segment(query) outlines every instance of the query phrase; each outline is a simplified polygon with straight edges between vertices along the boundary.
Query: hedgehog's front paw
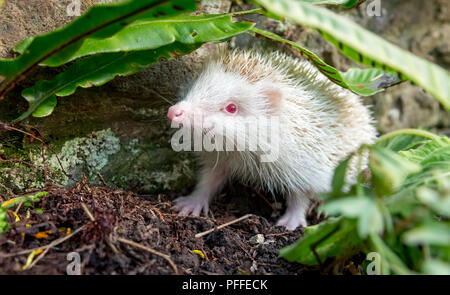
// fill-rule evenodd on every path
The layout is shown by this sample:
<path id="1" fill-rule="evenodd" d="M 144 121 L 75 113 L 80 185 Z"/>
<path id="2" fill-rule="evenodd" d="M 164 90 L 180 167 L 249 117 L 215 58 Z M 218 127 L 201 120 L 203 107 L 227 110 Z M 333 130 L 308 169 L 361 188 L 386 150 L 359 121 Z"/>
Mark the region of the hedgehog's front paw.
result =
<path id="1" fill-rule="evenodd" d="M 279 219 L 276 225 L 279 226 L 283 226 L 288 230 L 294 231 L 298 226 L 305 227 L 307 226 L 306 218 L 304 213 L 298 212 L 288 211 Z"/>
<path id="2" fill-rule="evenodd" d="M 201 212 L 207 213 L 209 209 L 209 199 L 207 196 L 199 195 L 190 195 L 185 197 L 180 197 L 174 200 L 175 204 L 172 208 L 179 212 L 180 215 L 187 215 L 200 216 Z"/>

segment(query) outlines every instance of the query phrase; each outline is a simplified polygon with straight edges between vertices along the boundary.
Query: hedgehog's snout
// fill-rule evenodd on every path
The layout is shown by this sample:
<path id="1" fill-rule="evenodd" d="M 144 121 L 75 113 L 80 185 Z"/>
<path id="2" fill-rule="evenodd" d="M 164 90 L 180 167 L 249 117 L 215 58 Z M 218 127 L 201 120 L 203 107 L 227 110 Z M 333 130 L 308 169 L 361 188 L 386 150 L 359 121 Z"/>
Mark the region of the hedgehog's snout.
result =
<path id="1" fill-rule="evenodd" d="M 183 123 L 183 122 L 185 119 L 186 115 L 186 111 L 182 107 L 178 105 L 173 105 L 175 106 L 171 106 L 168 110 L 167 117 L 172 121 L 178 123 Z"/>
<path id="2" fill-rule="evenodd" d="M 201 126 L 203 122 L 203 113 L 201 109 L 193 107 L 189 104 L 183 103 L 179 103 L 170 107 L 168 110 L 167 116 L 172 122 L 184 125 L 185 126 L 190 126 L 194 127 L 197 126 Z"/>

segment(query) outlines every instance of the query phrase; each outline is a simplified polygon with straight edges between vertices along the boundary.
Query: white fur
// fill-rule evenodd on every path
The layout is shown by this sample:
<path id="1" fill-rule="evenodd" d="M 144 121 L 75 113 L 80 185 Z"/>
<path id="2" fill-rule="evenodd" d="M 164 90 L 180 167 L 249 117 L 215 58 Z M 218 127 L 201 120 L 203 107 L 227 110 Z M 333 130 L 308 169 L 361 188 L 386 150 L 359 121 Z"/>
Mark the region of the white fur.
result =
<path id="1" fill-rule="evenodd" d="M 272 162 L 264 163 L 260 161 L 260 154 L 256 152 L 202 152 L 200 156 L 203 166 L 203 177 L 191 197 L 178 199 L 176 209 L 184 213 L 199 215 L 202 209 L 207 212 L 207 202 L 220 188 L 226 179 L 235 178 L 271 192 L 276 195 L 288 196 L 288 210 L 278 223 L 294 230 L 299 225 L 306 226 L 305 213 L 309 203 L 309 199 L 318 193 L 330 190 L 332 175 L 337 164 L 362 144 L 371 144 L 376 137 L 376 132 L 370 112 L 361 102 L 358 96 L 349 91 L 338 86 L 330 81 L 308 62 L 276 52 L 262 54 L 254 51 L 221 52 L 209 62 L 184 99 L 179 104 L 197 114 L 202 114 L 204 126 L 223 126 L 227 128 L 234 128 L 244 136 L 244 126 L 251 117 L 262 117 L 279 116 L 281 129 L 278 160 Z M 238 114 L 230 115 L 223 110 L 230 101 L 238 104 Z M 209 176 L 217 186 L 205 189 L 205 182 Z M 280 102 L 274 105 L 273 93 L 278 93 L 282 96 Z M 214 173 L 217 168 L 220 172 Z M 216 180 L 222 177 L 223 181 Z"/>

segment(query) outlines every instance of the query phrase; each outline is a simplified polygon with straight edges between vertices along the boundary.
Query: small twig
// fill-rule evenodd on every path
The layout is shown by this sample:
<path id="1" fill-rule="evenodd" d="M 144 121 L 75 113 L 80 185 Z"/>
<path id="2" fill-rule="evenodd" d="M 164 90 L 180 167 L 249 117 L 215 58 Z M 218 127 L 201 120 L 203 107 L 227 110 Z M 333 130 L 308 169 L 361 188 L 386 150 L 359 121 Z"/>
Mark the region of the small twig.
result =
<path id="1" fill-rule="evenodd" d="M 102 183 L 105 187 L 109 187 L 108 186 L 106 182 L 102 176 L 99 172 L 97 172 L 97 176 Z"/>
<path id="2" fill-rule="evenodd" d="M 24 199 L 22 199 L 15 211 L 16 215 L 18 213 L 20 209 L 24 202 Z"/>
<path id="3" fill-rule="evenodd" d="M 84 229 L 85 225 L 84 225 L 79 228 L 70 234 L 66 236 L 56 240 L 47 245 L 31 249 L 20 251 L 15 253 L 7 254 L 0 253 L 0 257 L 5 258 L 10 257 L 27 254 L 37 250 L 42 249 L 43 250 L 52 248 L 55 246 L 60 244 L 69 239 L 73 236 L 78 233 L 82 230 Z"/>
<path id="4" fill-rule="evenodd" d="M 107 244 L 108 244 L 115 254 L 119 254 L 120 253 L 117 248 L 112 242 L 110 237 L 106 237 L 105 239 Z M 93 215 L 89 210 L 84 202 L 82 202 L 81 205 L 83 209 L 88 216 L 91 221 L 94 222 L 95 220 L 94 216 Z"/>
<path id="5" fill-rule="evenodd" d="M 66 173 L 61 162 L 57 153 L 46 143 L 43 140 L 36 136 L 30 133 L 20 129 L 14 127 L 10 125 L 6 125 L 5 129 L 9 130 L 13 130 L 24 134 L 31 137 L 32 138 L 37 140 L 40 142 L 50 150 L 55 156 L 60 166 L 62 171 L 65 176 L 71 179 L 72 177 Z"/>
<path id="6" fill-rule="evenodd" d="M 151 91 L 161 98 L 172 106 L 173 104 L 174 106 L 174 103 L 155 90 L 154 89 L 150 89 Z"/>
<path id="7" fill-rule="evenodd" d="M 50 249 L 51 248 L 48 248 L 46 249 L 31 263 L 28 268 L 25 269 L 27 270 L 31 269 L 34 265 L 44 257 Z"/>
<path id="8" fill-rule="evenodd" d="M 177 213 L 162 213 L 163 216 L 168 216 L 178 218 L 184 218 L 199 219 L 207 221 L 211 221 L 211 218 L 201 216 L 185 215 L 181 215 Z"/>
<path id="9" fill-rule="evenodd" d="M 248 214 L 241 217 L 226 223 L 219 226 L 213 228 L 204 232 L 196 234 L 195 237 L 195 238 L 199 238 L 204 236 L 215 231 L 216 230 L 218 230 L 230 225 L 238 222 L 253 216 L 253 214 Z"/>
<path id="10" fill-rule="evenodd" d="M 263 14 L 263 9 L 261 8 L 257 8 L 255 9 L 244 11 L 233 12 L 232 16 L 234 17 L 237 16 L 241 16 L 251 14 Z"/>
<path id="11" fill-rule="evenodd" d="M 117 248 L 112 242 L 110 237 L 107 237 L 106 240 L 107 243 L 116 255 L 120 254 L 120 252 Z"/>
<path id="12" fill-rule="evenodd" d="M 265 198 L 263 194 L 257 190 L 253 190 L 267 205 L 271 207 L 271 208 L 275 213 L 278 217 L 280 214 L 280 213 L 278 209 L 274 207 L 272 203 Z"/>
<path id="13" fill-rule="evenodd" d="M 45 145 L 41 150 L 42 157 L 43 161 L 44 169 L 44 187 L 46 188 L 48 184 L 48 168 L 45 153 L 46 152 Z"/>
<path id="14" fill-rule="evenodd" d="M 238 241 L 234 239 L 233 240 L 234 244 L 238 246 L 249 258 L 251 260 L 254 262 L 255 260 L 253 256 L 252 258 L 252 254 L 251 256 L 249 252 L 248 254 L 248 251 L 244 249 L 245 248 L 241 245 L 240 241 Z"/>
<path id="15" fill-rule="evenodd" d="M 91 221 L 95 221 L 95 219 L 91 212 L 89 210 L 84 202 L 81 202 L 81 205 L 83 209 Z"/>
<path id="16" fill-rule="evenodd" d="M 35 168 L 36 167 L 32 164 L 28 162 L 18 159 L 5 159 L 1 157 L 1 154 L 0 157 L 0 162 L 9 162 L 23 164 L 31 168 Z"/>
<path id="17" fill-rule="evenodd" d="M 320 205 L 321 205 L 322 202 L 320 201 L 314 201 L 308 211 L 307 216 L 311 214 L 315 208 L 316 208 Z"/>
<path id="18" fill-rule="evenodd" d="M 0 187 L 1 187 L 8 193 L 6 194 L 14 195 L 14 192 L 9 188 L 1 183 L 0 182 Z"/>
<path id="19" fill-rule="evenodd" d="M 153 207 L 153 209 L 158 215 L 160 219 L 164 222 L 165 222 L 165 220 L 160 210 L 155 207 Z"/>
<path id="20" fill-rule="evenodd" d="M 178 274 L 178 271 L 177 267 L 170 257 L 171 256 L 162 253 L 153 249 L 142 245 L 130 240 L 120 237 L 118 237 L 117 240 L 123 243 L 125 243 L 136 247 L 147 251 L 151 253 L 159 256 L 165 259 L 171 265 L 174 270 L 175 274 Z"/>

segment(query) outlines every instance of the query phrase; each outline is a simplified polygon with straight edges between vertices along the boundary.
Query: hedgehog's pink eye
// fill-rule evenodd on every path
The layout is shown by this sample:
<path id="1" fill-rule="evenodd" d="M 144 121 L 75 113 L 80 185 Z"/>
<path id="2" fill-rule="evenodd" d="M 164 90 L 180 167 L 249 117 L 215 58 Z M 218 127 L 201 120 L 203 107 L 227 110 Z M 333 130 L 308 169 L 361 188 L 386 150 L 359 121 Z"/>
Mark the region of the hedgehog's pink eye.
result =
<path id="1" fill-rule="evenodd" d="M 232 114 L 236 112 L 237 111 L 237 107 L 236 104 L 232 103 L 231 103 L 227 105 L 226 110 L 227 112 Z"/>

